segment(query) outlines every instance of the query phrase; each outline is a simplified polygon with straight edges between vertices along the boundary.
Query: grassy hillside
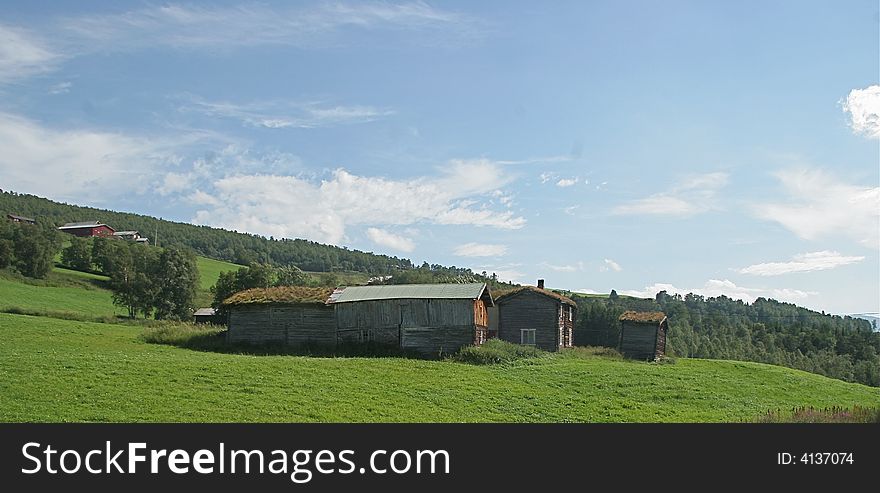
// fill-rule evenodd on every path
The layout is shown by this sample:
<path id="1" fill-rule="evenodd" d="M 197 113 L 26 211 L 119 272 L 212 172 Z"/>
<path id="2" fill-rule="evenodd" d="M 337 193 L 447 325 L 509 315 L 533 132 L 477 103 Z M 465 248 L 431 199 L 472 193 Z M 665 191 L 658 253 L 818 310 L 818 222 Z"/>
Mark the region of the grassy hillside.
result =
<path id="1" fill-rule="evenodd" d="M 474 366 L 458 363 L 385 358 L 316 358 L 285 356 L 257 356 L 201 352 L 141 342 L 138 328 L 14 315 L 0 314 L 0 421 L 461 421 L 559 422 L 564 421 L 747 421 L 770 409 L 789 409 L 796 406 L 876 406 L 880 399 L 880 390 L 790 369 L 753 363 L 682 359 L 672 366 L 598 358 L 585 359 L 554 355 L 503 366 Z"/>
<path id="2" fill-rule="evenodd" d="M 112 317 L 116 315 L 127 315 L 126 311 L 113 305 L 111 293 L 105 286 L 108 277 L 63 268 L 56 266 L 47 279 L 41 280 L 25 278 L 0 269 L 0 311 L 18 308 L 30 311 L 73 313 L 83 317 Z M 196 301 L 198 306 L 209 306 L 212 298 L 209 290 L 219 277 L 221 272 L 238 269 L 239 265 L 198 256 L 198 266 L 200 273 L 200 287 Z"/>
<path id="3" fill-rule="evenodd" d="M 243 266 L 231 263 L 199 256 L 197 259 L 197 264 L 200 274 L 200 290 L 208 291 L 214 285 L 222 272 L 237 270 Z"/>
<path id="4" fill-rule="evenodd" d="M 31 311 L 41 311 L 71 313 L 87 317 L 111 317 L 124 314 L 124 311 L 113 305 L 110 291 L 101 287 L 106 278 L 92 274 L 84 273 L 56 267 L 46 280 L 36 280 L 19 277 L 6 271 L 0 271 L 0 310 L 8 310 L 12 308 L 19 308 Z"/>

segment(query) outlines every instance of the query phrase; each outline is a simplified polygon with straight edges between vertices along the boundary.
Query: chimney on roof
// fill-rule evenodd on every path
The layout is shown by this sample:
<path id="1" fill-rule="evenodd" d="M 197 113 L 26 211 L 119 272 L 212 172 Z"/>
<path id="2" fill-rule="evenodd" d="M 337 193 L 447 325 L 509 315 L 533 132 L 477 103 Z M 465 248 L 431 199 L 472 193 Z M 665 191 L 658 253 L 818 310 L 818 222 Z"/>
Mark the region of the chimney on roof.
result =
<path id="1" fill-rule="evenodd" d="M 537 283 L 537 287 L 540 289 L 544 289 L 544 279 L 538 279 Z"/>

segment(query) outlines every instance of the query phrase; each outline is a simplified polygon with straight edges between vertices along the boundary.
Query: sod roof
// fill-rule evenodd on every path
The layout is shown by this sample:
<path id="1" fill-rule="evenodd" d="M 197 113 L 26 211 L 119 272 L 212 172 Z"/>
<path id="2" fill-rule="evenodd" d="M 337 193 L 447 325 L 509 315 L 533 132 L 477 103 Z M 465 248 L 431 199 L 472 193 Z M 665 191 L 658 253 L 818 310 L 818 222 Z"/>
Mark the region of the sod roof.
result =
<path id="1" fill-rule="evenodd" d="M 643 323 L 661 323 L 667 316 L 662 312 L 648 312 L 626 311 L 620 315 L 619 320 L 624 321 Z"/>
<path id="2" fill-rule="evenodd" d="M 294 286 L 280 286 L 282 287 L 258 288 L 250 289 L 236 293 L 224 300 L 224 305 L 235 305 L 268 303 L 291 304 L 325 304 L 330 296 L 333 292 L 333 288 L 318 288 Z"/>
<path id="3" fill-rule="evenodd" d="M 493 293 L 496 302 L 501 303 L 519 293 L 526 291 L 531 291 L 554 299 L 565 304 L 577 307 L 576 302 L 569 298 L 556 292 L 531 286 L 521 286 L 515 288 L 500 290 L 498 290 Z"/>

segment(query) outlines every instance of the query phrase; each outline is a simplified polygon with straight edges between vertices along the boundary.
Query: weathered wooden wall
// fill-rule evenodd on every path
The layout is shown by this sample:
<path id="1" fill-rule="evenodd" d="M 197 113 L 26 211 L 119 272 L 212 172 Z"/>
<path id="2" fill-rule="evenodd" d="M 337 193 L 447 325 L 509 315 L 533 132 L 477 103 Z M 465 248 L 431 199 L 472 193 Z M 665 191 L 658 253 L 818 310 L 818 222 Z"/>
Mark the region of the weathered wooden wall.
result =
<path id="1" fill-rule="evenodd" d="M 536 329 L 535 340 L 536 347 L 549 351 L 559 351 L 559 326 L 558 301 L 529 290 L 524 290 L 499 302 L 499 330 L 498 337 L 503 340 L 517 344 L 521 343 L 521 329 Z"/>
<path id="2" fill-rule="evenodd" d="M 360 342 L 373 341 L 378 343 L 399 345 L 403 348 L 415 350 L 428 354 L 436 354 L 440 352 L 453 352 L 474 342 L 478 328 L 484 330 L 485 326 L 477 326 L 476 321 L 488 322 L 486 310 L 482 301 L 455 299 L 398 299 L 394 300 L 371 300 L 336 304 L 336 325 L 339 342 Z"/>
<path id="3" fill-rule="evenodd" d="M 619 350 L 625 357 L 634 359 L 647 360 L 653 360 L 657 355 L 657 351 L 658 331 L 659 323 L 637 323 L 630 321 L 621 321 L 621 330 Z"/>
<path id="4" fill-rule="evenodd" d="M 294 345 L 311 344 L 332 345 L 336 344 L 336 337 L 333 308 L 328 306 L 308 304 L 254 304 L 235 306 L 230 310 L 229 325 L 227 336 L 228 342 L 273 343 L 284 343 Z"/>

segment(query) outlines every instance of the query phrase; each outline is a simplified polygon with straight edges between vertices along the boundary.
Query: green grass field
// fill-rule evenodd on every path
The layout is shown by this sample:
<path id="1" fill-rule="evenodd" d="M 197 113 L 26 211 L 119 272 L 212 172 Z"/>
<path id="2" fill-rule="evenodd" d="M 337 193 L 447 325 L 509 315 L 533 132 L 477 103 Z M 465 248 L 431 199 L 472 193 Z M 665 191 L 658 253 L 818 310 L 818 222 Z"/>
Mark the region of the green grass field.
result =
<path id="1" fill-rule="evenodd" d="M 0 275 L 0 310 L 7 310 L 11 308 L 18 308 L 41 311 L 73 313 L 88 317 L 108 317 L 125 314 L 125 311 L 113 305 L 110 291 L 101 287 L 101 282 L 106 281 L 105 277 L 56 267 L 46 280 L 24 280 L 8 275 Z"/>
<path id="2" fill-rule="evenodd" d="M 216 282 L 222 272 L 237 270 L 243 266 L 199 256 L 197 259 L 197 264 L 200 274 L 200 289 L 207 292 Z"/>
<path id="3" fill-rule="evenodd" d="M 677 363 L 661 365 L 601 358 L 577 358 L 558 354 L 504 365 L 476 366 L 446 361 L 426 361 L 397 358 L 325 358 L 290 356 L 259 356 L 202 352 L 142 342 L 140 328 L 16 315 L 0 314 L 0 421 L 236 421 L 309 422 L 320 421 L 367 422 L 480 422 L 484 421 L 537 422 L 593 421 L 616 422 L 750 421 L 770 409 L 790 409 L 797 406 L 878 406 L 880 390 L 785 368 L 753 363 L 679 359 Z"/>

